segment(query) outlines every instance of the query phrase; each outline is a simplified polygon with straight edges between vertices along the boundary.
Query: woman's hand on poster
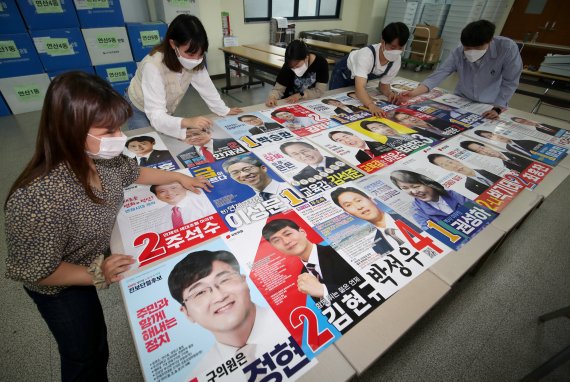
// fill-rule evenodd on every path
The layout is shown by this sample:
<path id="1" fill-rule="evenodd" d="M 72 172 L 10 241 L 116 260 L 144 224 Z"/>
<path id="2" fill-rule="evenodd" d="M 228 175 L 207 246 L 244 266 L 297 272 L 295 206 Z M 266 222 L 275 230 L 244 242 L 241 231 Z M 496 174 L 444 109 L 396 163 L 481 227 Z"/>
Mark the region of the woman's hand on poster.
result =
<path id="1" fill-rule="evenodd" d="M 101 265 L 101 269 L 105 278 L 106 283 L 109 285 L 115 282 L 121 281 L 124 277 L 124 273 L 129 270 L 131 265 L 137 261 L 131 256 L 120 254 L 112 254 L 112 255 L 104 259 Z"/>
<path id="2" fill-rule="evenodd" d="M 182 127 L 185 128 L 206 129 L 210 128 L 212 124 L 212 121 L 208 118 L 202 116 L 199 116 L 195 117 L 183 118 L 182 123 Z"/>
<path id="3" fill-rule="evenodd" d="M 234 107 L 235 108 L 230 108 L 229 113 L 228 111 L 227 115 L 236 115 L 241 113 L 244 111 L 240 108 Z"/>

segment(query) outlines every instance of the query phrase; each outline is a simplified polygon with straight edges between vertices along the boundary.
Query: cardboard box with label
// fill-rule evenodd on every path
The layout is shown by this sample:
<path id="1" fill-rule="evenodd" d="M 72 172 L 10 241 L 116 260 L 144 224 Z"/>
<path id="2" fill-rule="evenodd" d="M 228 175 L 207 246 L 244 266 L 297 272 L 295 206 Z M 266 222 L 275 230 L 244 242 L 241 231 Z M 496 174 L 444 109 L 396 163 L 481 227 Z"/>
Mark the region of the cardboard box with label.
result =
<path id="1" fill-rule="evenodd" d="M 0 35 L 0 78 L 14 77 L 42 73 L 44 70 L 32 40 L 28 33 L 19 33 L 17 34 L 4 34 Z"/>
<path id="2" fill-rule="evenodd" d="M 50 83 L 48 75 L 45 73 L 35 75 L 4 78 L 0 79 L 0 91 L 4 97 L 13 114 L 19 114 L 32 111 L 37 111 L 42 109 L 43 103 L 47 89 Z"/>
<path id="3" fill-rule="evenodd" d="M 18 6 L 23 17 L 27 25 L 30 30 L 37 30 L 61 28 L 72 28 L 79 27 L 79 23 L 74 5 L 73 0 L 43 0 L 39 1 L 21 0 L 17 0 Z"/>
<path id="4" fill-rule="evenodd" d="M 199 17 L 199 6 L 197 0 L 155 0 L 156 8 L 156 13 L 158 18 L 168 24 L 170 24 L 174 18 L 181 14 L 187 14 L 194 15 Z"/>
<path id="5" fill-rule="evenodd" d="M 46 72 L 69 68 L 90 66 L 91 62 L 87 50 L 82 34 L 78 28 L 72 28 L 68 29 L 57 29 L 37 31 L 31 31 L 30 34 L 34 42 L 35 47 Z"/>
<path id="6" fill-rule="evenodd" d="M 3 34 L 7 33 L 11 34 L 16 33 L 22 33 L 26 32 L 26 28 L 22 17 L 17 7 L 15 0 L 4 0 L 0 2 L 0 33 Z"/>
<path id="7" fill-rule="evenodd" d="M 137 65 L 132 61 L 130 62 L 126 62 L 114 64 L 96 66 L 95 71 L 97 75 L 112 84 L 116 83 L 125 82 L 129 82 L 133 78 L 137 68 Z"/>
<path id="8" fill-rule="evenodd" d="M 153 47 L 159 44 L 163 40 L 167 30 L 167 24 L 160 22 L 146 22 L 144 23 L 126 23 L 126 27 L 133 56 L 135 61 L 140 61 L 151 51 Z"/>
<path id="9" fill-rule="evenodd" d="M 118 63 L 122 62 L 133 61 L 127 34 L 125 27 L 110 27 L 106 28 L 81 29 L 82 31 L 93 66 Z"/>
<path id="10" fill-rule="evenodd" d="M 80 24 L 82 28 L 96 28 L 103 27 L 124 26 L 124 20 L 120 2 L 120 0 L 74 0 L 75 5 Z"/>

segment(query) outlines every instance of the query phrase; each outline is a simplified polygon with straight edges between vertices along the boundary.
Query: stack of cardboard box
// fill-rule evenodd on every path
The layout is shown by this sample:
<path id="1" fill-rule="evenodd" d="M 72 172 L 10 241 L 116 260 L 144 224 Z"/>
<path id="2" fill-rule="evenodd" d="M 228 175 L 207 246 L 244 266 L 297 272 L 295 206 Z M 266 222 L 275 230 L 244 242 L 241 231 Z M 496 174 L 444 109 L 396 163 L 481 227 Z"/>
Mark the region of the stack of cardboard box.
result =
<path id="1" fill-rule="evenodd" d="M 428 64 L 437 63 L 440 57 L 443 40 L 437 37 L 439 34 L 439 28 L 435 26 L 418 24 L 414 31 L 414 37 L 411 46 L 411 53 L 409 59 L 413 61 L 416 61 Z"/>

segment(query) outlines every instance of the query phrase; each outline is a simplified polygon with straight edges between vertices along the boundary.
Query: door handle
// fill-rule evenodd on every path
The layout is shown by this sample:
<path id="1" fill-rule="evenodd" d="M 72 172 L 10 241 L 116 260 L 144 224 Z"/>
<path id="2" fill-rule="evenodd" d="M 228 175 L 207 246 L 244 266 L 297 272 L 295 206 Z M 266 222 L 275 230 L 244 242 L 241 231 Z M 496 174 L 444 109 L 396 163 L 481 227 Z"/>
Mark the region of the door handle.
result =
<path id="1" fill-rule="evenodd" d="M 550 22 L 548 21 L 547 21 L 544 26 L 539 28 L 541 30 L 548 30 L 548 26 Z"/>

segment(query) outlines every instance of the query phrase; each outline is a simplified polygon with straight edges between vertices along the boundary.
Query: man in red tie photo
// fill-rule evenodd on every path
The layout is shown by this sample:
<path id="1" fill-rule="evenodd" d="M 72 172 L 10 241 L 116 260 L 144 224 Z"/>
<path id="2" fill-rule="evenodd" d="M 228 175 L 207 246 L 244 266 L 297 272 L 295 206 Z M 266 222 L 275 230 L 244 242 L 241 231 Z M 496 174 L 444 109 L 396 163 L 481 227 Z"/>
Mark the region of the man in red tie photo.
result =
<path id="1" fill-rule="evenodd" d="M 187 128 L 184 142 L 190 146 L 188 149 L 178 154 L 178 158 L 189 167 L 193 167 L 197 165 L 208 163 L 212 163 L 217 160 L 216 155 L 229 150 L 241 149 L 241 152 L 245 152 L 236 140 L 229 138 L 212 138 L 212 133 L 210 128 Z M 222 157 L 226 157 L 229 155 L 225 155 Z"/>
<path id="2" fill-rule="evenodd" d="M 331 140 L 351 148 L 358 149 L 357 153 L 355 154 L 355 158 L 361 163 L 367 162 L 375 157 L 380 156 L 381 154 L 389 152 L 393 150 L 391 147 L 376 141 L 371 141 L 365 140 L 348 131 L 335 131 L 330 131 L 328 135 Z"/>
<path id="3" fill-rule="evenodd" d="M 202 190 L 197 194 L 185 189 L 179 182 L 176 182 L 164 185 L 152 185 L 149 190 L 161 201 L 168 204 L 159 210 L 161 211 L 156 230 L 162 232 L 177 228 L 183 225 L 199 219 L 216 213 L 216 211 Z"/>
<path id="4" fill-rule="evenodd" d="M 297 256 L 302 262 L 304 267 L 297 279 L 297 287 L 300 292 L 308 295 L 317 301 L 324 298 L 328 300 L 327 296 L 333 292 L 337 292 L 339 287 L 359 275 L 331 246 L 315 244 L 309 241 L 306 231 L 293 221 L 288 219 L 275 219 L 266 224 L 262 230 L 263 237 L 277 250 L 287 256 Z"/>

